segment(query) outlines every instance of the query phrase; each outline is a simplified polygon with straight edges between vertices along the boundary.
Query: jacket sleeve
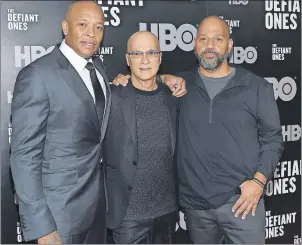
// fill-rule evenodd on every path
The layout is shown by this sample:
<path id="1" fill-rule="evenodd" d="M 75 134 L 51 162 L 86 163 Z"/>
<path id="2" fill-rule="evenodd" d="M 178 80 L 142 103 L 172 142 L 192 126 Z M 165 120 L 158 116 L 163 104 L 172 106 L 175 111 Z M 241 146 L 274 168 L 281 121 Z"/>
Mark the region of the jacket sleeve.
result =
<path id="1" fill-rule="evenodd" d="M 281 129 L 279 113 L 276 101 L 274 97 L 273 89 L 272 85 L 264 80 L 258 87 L 257 115 L 258 123 L 258 137 L 260 145 L 260 153 L 257 171 L 261 173 L 266 177 L 268 181 L 271 177 L 282 155 L 283 150 L 283 146 L 282 129 Z"/>
<path id="2" fill-rule="evenodd" d="M 12 131 L 11 146 L 10 165 L 15 186 L 19 201 L 19 211 L 22 231 L 25 241 L 33 240 L 44 236 L 56 230 L 56 225 L 43 194 L 42 181 L 42 161 L 49 109 L 49 105 L 48 96 L 41 77 L 33 67 L 29 66 L 22 69 L 18 75 L 15 85 L 11 109 L 12 115 Z"/>

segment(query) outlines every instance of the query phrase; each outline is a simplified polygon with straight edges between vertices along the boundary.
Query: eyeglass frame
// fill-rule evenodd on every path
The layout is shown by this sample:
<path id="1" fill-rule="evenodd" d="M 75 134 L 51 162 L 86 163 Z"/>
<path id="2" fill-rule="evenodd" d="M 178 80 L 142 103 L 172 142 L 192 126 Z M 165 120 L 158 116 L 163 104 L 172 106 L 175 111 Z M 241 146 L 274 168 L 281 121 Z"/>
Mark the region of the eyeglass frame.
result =
<path id="1" fill-rule="evenodd" d="M 150 58 L 157 58 L 162 52 L 163 51 L 153 50 L 149 50 L 144 52 L 142 51 L 137 51 L 133 50 L 135 51 L 127 52 L 126 55 L 128 55 L 133 58 L 142 58 L 144 55 L 145 53 L 147 57 Z M 152 52 L 156 54 L 155 55 L 154 57 L 150 56 L 151 51 Z M 134 52 L 135 53 L 141 54 L 138 56 L 133 56 Z"/>

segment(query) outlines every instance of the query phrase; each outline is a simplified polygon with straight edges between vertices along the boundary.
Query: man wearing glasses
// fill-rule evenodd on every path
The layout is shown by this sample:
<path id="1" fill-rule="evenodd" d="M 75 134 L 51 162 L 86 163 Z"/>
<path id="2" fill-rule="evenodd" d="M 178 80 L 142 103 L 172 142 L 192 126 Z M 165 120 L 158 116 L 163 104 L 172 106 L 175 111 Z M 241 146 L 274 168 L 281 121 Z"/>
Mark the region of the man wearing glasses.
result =
<path id="1" fill-rule="evenodd" d="M 104 163 L 107 170 L 108 215 L 107 226 L 112 230 L 115 243 L 172 243 L 172 237 L 174 233 L 177 215 L 176 185 L 175 170 L 173 158 L 175 148 L 178 98 L 172 95 L 171 90 L 161 82 L 157 75 L 162 57 L 157 38 L 151 32 L 137 32 L 131 36 L 128 42 L 126 59 L 131 71 L 131 80 L 126 87 L 112 85 L 112 102 L 107 131 L 103 146 Z"/>

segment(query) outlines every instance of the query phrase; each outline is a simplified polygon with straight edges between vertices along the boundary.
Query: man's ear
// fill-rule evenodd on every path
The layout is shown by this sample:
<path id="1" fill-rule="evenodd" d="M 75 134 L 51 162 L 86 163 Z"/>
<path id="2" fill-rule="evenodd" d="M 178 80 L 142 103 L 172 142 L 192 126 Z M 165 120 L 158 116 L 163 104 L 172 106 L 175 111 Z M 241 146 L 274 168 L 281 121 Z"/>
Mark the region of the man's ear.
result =
<path id="1" fill-rule="evenodd" d="M 130 66 L 130 62 L 131 62 L 128 54 L 125 55 L 126 59 L 127 65 Z"/>
<path id="2" fill-rule="evenodd" d="M 64 36 L 68 35 L 68 24 L 66 20 L 63 20 L 62 23 L 62 28 L 64 35 Z"/>
<path id="3" fill-rule="evenodd" d="M 162 53 L 160 53 L 160 60 L 159 65 L 161 65 L 162 59 Z"/>
<path id="4" fill-rule="evenodd" d="M 231 39 L 229 39 L 228 44 L 228 53 L 231 53 L 231 51 L 233 47 L 233 40 Z"/>
<path id="5" fill-rule="evenodd" d="M 194 37 L 193 46 L 193 50 L 195 50 L 196 42 L 196 37 Z"/>

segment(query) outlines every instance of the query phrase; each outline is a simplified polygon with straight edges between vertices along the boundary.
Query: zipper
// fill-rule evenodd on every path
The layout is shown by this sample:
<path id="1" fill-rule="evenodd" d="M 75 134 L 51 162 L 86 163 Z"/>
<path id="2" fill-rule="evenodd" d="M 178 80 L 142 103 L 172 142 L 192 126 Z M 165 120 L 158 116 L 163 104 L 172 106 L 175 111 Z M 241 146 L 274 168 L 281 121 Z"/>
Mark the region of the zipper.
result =
<path id="1" fill-rule="evenodd" d="M 211 125 L 212 121 L 212 102 L 214 101 L 210 100 L 210 104 L 209 117 L 209 122 Z"/>
<path id="2" fill-rule="evenodd" d="M 229 85 L 226 85 L 222 90 L 211 99 L 210 98 L 208 93 L 206 89 L 202 88 L 201 88 L 207 96 L 208 97 L 210 101 L 209 116 L 209 122 L 211 125 L 212 121 L 213 107 L 213 101 L 217 96 L 226 91 L 237 87 L 241 87 L 241 85 L 234 86 L 230 87 L 226 87 Z"/>
<path id="3" fill-rule="evenodd" d="M 211 99 L 210 100 L 209 116 L 209 122 L 211 125 L 212 121 L 213 107 L 213 101 L 217 96 L 226 91 L 235 88 L 233 87 L 229 88 L 225 88 L 222 90 Z M 210 98 L 208 94 L 207 94 L 209 98 Z"/>

